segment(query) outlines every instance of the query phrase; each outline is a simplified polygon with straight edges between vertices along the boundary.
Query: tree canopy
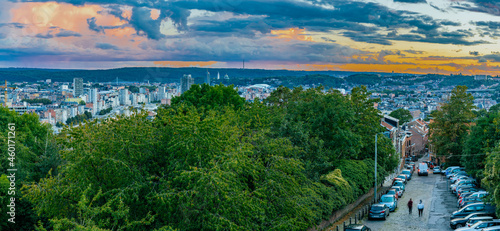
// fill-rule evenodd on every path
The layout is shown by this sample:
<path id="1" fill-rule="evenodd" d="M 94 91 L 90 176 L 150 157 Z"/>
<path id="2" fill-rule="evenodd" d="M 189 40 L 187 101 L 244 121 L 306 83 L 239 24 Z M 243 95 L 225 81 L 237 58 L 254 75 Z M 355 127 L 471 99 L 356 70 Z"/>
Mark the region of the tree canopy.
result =
<path id="1" fill-rule="evenodd" d="M 400 108 L 393 111 L 388 115 L 392 117 L 393 117 L 399 120 L 399 122 L 401 125 L 405 123 L 410 122 L 413 118 L 413 117 L 410 111 L 406 109 Z"/>
<path id="2" fill-rule="evenodd" d="M 334 90 L 326 91 L 322 88 L 306 89 L 281 87 L 262 102 L 245 102 L 232 87 L 197 85 L 173 100 L 171 106 L 159 108 L 154 119 L 148 119 L 147 114 L 138 112 L 129 117 L 120 117 L 99 121 L 91 121 L 74 128 L 66 127 L 56 138 L 58 159 L 52 156 L 46 161 L 59 168 L 47 168 L 23 187 L 23 199 L 29 204 L 32 220 L 28 224 L 41 230 L 304 230 L 313 227 L 369 190 L 374 183 L 374 136 L 381 131 L 379 112 L 372 107 L 376 100 L 371 100 L 365 87 L 353 89 L 353 95 L 345 96 Z M 390 139 L 381 137 L 379 141 L 378 184 L 398 164 Z"/>
<path id="3" fill-rule="evenodd" d="M 472 111 L 475 107 L 473 103 L 473 96 L 469 93 L 466 92 L 467 88 L 466 86 L 457 86 L 452 90 L 449 98 L 446 103 L 442 105 L 441 110 L 436 111 L 432 114 L 434 118 L 434 122 L 430 124 L 431 134 L 431 143 L 435 146 L 435 151 L 438 156 L 447 156 L 449 164 L 460 164 L 460 156 L 463 150 L 463 143 L 471 125 L 474 114 Z"/>

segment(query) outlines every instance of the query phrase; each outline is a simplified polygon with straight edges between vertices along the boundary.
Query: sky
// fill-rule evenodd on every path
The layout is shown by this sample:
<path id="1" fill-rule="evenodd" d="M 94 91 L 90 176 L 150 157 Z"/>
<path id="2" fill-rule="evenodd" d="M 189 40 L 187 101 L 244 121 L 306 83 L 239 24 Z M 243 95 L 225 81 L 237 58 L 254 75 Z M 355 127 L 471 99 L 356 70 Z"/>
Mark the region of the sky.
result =
<path id="1" fill-rule="evenodd" d="M 241 68 L 244 60 L 246 68 L 306 70 L 331 70 L 340 71 L 455 74 L 477 75 L 481 74 L 498 75 L 500 68 L 500 1 L 494 0 L 251 0 L 61 0 L 54 1 L 38 0 L 0 0 L 0 67 L 58 68 L 79 69 L 102 69 L 137 66 L 231 68 Z"/>

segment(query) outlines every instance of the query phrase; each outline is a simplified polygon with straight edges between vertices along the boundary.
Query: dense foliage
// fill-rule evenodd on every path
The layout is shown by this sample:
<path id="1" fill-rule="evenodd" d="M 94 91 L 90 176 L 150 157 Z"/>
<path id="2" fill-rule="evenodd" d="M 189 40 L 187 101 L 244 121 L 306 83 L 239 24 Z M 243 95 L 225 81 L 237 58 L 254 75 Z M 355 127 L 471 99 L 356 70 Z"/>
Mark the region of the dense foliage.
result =
<path id="1" fill-rule="evenodd" d="M 448 164 L 455 165 L 460 164 L 460 156 L 463 151 L 463 146 L 474 115 L 472 111 L 475 107 L 473 103 L 473 97 L 470 93 L 466 93 L 467 87 L 463 86 L 457 86 L 452 90 L 449 98 L 446 103 L 442 105 L 441 110 L 435 111 L 430 115 L 434 118 L 434 122 L 430 124 L 431 134 L 431 141 L 435 148 L 435 151 L 438 156 L 446 156 Z"/>
<path id="2" fill-rule="evenodd" d="M 87 111 L 83 113 L 85 114 L 76 115 L 75 117 L 68 118 L 66 122 L 67 125 L 76 124 L 81 123 L 87 121 L 92 118 L 92 114 L 89 112 Z"/>
<path id="3" fill-rule="evenodd" d="M 52 104 L 52 101 L 48 99 L 43 98 L 40 98 L 36 99 L 24 99 L 20 101 L 25 102 L 32 104 L 40 104 L 47 105 Z"/>
<path id="4" fill-rule="evenodd" d="M 353 84 L 360 85 L 373 85 L 380 84 L 382 83 L 382 79 L 379 75 L 373 74 L 353 74 L 355 75 L 351 75 L 345 78 L 346 82 Z"/>
<path id="5" fill-rule="evenodd" d="M 433 123 L 431 123 L 432 143 L 437 154 L 446 156 L 448 165 L 457 165 L 465 166 L 468 173 L 477 179 L 480 186 L 486 188 L 489 192 L 491 196 L 490 201 L 497 206 L 497 215 L 500 215 L 500 105 L 498 104 L 490 108 L 488 112 L 482 110 L 472 113 L 472 96 L 465 92 L 466 87 L 460 86 L 452 90 L 452 95 L 447 103 L 443 105 L 440 111 L 436 111 L 432 114 L 435 119 Z"/>
<path id="6" fill-rule="evenodd" d="M 103 110 L 102 109 L 99 113 L 99 115 L 104 115 L 111 112 L 113 108 L 111 107 L 108 108 Z"/>
<path id="7" fill-rule="evenodd" d="M 30 218 L 22 225 L 39 230 L 305 230 L 316 225 L 369 190 L 374 183 L 374 136 L 383 129 L 378 125 L 380 118 L 365 88 L 355 88 L 350 96 L 344 96 L 337 91 L 325 91 L 321 88 L 304 90 L 300 88 L 292 89 L 281 87 L 263 102 L 246 103 L 231 87 L 202 85 L 196 86 L 181 96 L 172 100 L 172 105 L 158 109 L 156 118 L 151 121 L 145 113 L 136 113 L 132 116 L 89 122 L 73 128 L 65 127 L 56 140 L 49 136 L 49 150 L 41 148 L 45 139 L 36 141 L 38 146 L 25 149 L 34 155 L 24 160 L 39 168 L 28 168 L 32 175 L 21 192 Z M 379 184 L 387 173 L 396 167 L 397 159 L 389 139 L 379 135 L 378 144 Z M 47 128 L 36 122 L 26 127 L 43 134 Z M 20 118 L 16 114 L 6 112 L 12 118 Z"/>
<path id="8" fill-rule="evenodd" d="M 0 203 L 2 206 L 0 208 L 0 230 L 33 230 L 35 222 L 39 220 L 46 222 L 46 218 L 37 217 L 35 212 L 32 209 L 32 205 L 28 200 L 24 199 L 25 193 L 20 189 L 25 185 L 40 181 L 51 171 L 55 174 L 58 174 L 57 167 L 62 163 L 58 153 L 59 149 L 55 141 L 49 126 L 39 123 L 37 116 L 33 114 L 24 114 L 21 116 L 14 111 L 10 111 L 6 108 L 0 106 L 0 153 L 2 157 L 0 164 Z M 15 223 L 7 222 L 8 218 L 12 218 L 6 213 L 11 209 L 5 205 L 10 204 L 11 198 L 15 198 Z M 10 189 L 10 183 L 6 176 L 13 172 L 8 172 L 7 169 L 12 169 L 11 160 L 17 170 L 15 173 L 15 189 Z M 15 142 L 15 155 L 13 159 L 7 152 L 8 148 L 8 140 Z M 8 123 L 14 124 L 14 134 L 8 134 Z M 16 195 L 9 195 L 13 190 Z"/>
<path id="9" fill-rule="evenodd" d="M 400 108 L 393 111 L 388 115 L 392 117 L 393 117 L 399 120 L 399 124 L 403 125 L 405 123 L 410 122 L 413 118 L 413 117 L 410 111 L 406 109 Z"/>

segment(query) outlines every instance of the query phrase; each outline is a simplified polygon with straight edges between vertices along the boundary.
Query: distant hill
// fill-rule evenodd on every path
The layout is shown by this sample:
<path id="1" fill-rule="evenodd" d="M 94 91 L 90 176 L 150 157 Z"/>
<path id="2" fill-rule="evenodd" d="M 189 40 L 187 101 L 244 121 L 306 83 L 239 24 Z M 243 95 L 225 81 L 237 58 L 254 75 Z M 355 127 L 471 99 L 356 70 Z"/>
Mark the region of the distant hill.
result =
<path id="1" fill-rule="evenodd" d="M 51 79 L 54 82 L 72 82 L 74 78 L 81 78 L 86 82 L 114 82 L 118 79 L 119 82 L 160 82 L 164 83 L 175 82 L 179 82 L 181 77 L 185 74 L 191 74 L 196 83 L 203 83 L 206 78 L 207 69 L 213 80 L 217 77 L 218 72 L 221 79 L 227 74 L 230 79 L 255 79 L 273 77 L 299 77 L 309 75 L 319 75 L 337 77 L 343 77 L 355 74 L 355 72 L 327 71 L 303 71 L 281 70 L 247 69 L 217 68 L 179 68 L 157 67 L 137 67 L 135 68 L 123 68 L 103 70 L 68 70 L 46 69 L 12 68 L 0 68 L 0 81 L 4 80 L 22 82 L 20 81 L 34 82 L 41 80 Z"/>

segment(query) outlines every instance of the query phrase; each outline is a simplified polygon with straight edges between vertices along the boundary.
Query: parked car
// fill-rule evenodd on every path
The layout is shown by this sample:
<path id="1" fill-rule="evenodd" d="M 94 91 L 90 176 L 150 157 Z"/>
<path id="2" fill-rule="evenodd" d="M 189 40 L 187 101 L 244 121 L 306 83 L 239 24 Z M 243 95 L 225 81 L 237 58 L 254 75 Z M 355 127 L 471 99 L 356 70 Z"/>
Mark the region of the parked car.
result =
<path id="1" fill-rule="evenodd" d="M 477 198 L 481 199 L 485 196 L 488 195 L 488 192 L 483 191 L 479 191 L 477 192 L 472 192 L 462 193 L 458 200 L 457 199 L 457 204 L 460 205 L 462 201 L 469 200 Z"/>
<path id="2" fill-rule="evenodd" d="M 389 212 L 389 208 L 386 204 L 382 203 L 377 203 L 379 204 L 373 204 L 369 210 L 368 219 L 381 219 L 386 220 L 387 216 L 389 216 L 390 210 Z"/>
<path id="3" fill-rule="evenodd" d="M 457 195 L 462 192 L 473 188 L 476 188 L 476 186 L 474 185 L 462 185 L 457 187 L 455 192 L 453 193 Z"/>
<path id="4" fill-rule="evenodd" d="M 491 226 L 493 227 L 488 227 L 481 230 L 482 231 L 500 231 L 500 226 Z"/>
<path id="5" fill-rule="evenodd" d="M 453 185 L 455 183 L 460 179 L 467 179 L 471 178 L 466 174 L 468 173 L 461 172 L 460 173 L 456 173 L 458 174 L 456 175 L 450 179 L 450 181 Z"/>
<path id="6" fill-rule="evenodd" d="M 395 189 L 396 190 L 398 194 L 398 198 L 401 198 L 403 193 L 403 191 L 400 186 L 392 186 L 391 189 Z"/>
<path id="7" fill-rule="evenodd" d="M 402 174 L 398 175 L 397 178 L 403 179 L 403 181 L 402 179 L 403 183 L 407 184 L 409 180 L 407 176 L 408 175 Z"/>
<path id="8" fill-rule="evenodd" d="M 470 195 L 469 197 L 472 198 L 482 198 L 490 194 L 486 191 L 479 191 L 477 192 L 476 192 Z"/>
<path id="9" fill-rule="evenodd" d="M 418 170 L 418 175 L 421 176 L 427 176 L 428 174 L 429 169 L 427 164 L 425 163 L 419 163 Z"/>
<path id="10" fill-rule="evenodd" d="M 450 219 L 460 218 L 461 217 L 465 217 L 470 214 L 480 212 L 490 213 L 495 213 L 495 206 L 489 205 L 491 204 L 486 204 L 482 202 L 478 202 L 480 203 L 476 203 L 468 205 L 452 213 L 450 217 Z"/>
<path id="11" fill-rule="evenodd" d="M 405 183 L 404 185 L 403 181 L 395 181 L 393 184 L 393 186 L 400 186 L 404 193 L 405 189 Z"/>
<path id="12" fill-rule="evenodd" d="M 461 192 L 467 189 L 471 188 L 475 188 L 477 186 L 473 183 L 465 183 L 460 185 L 459 185 L 452 190 L 452 194 L 453 193 L 458 195 L 458 192 Z"/>
<path id="13" fill-rule="evenodd" d="M 483 202 L 481 198 L 475 198 L 473 199 L 466 200 L 462 201 L 459 205 L 459 208 L 461 208 L 466 206 L 470 204 L 481 202 Z"/>
<path id="14" fill-rule="evenodd" d="M 476 217 L 469 219 L 464 227 L 470 227 L 477 223 L 481 221 L 493 221 L 493 217 L 489 216 L 479 216 L 481 217 Z"/>
<path id="15" fill-rule="evenodd" d="M 490 216 L 491 214 L 486 213 L 482 212 L 477 212 L 479 213 L 472 213 L 468 215 L 465 217 L 452 219 L 450 222 L 450 227 L 453 229 L 464 227 L 469 219 L 476 217 L 486 216 Z"/>
<path id="16" fill-rule="evenodd" d="M 494 219 L 496 220 L 488 221 L 481 221 L 476 223 L 470 227 L 465 227 L 458 229 L 455 230 L 457 231 L 474 231 L 481 230 L 488 227 L 495 226 L 499 226 L 500 224 L 500 219 Z"/>
<path id="17" fill-rule="evenodd" d="M 469 180 L 464 180 L 466 179 L 459 181 L 458 181 L 455 183 L 450 185 L 450 190 L 453 191 L 457 186 L 462 185 L 468 183 L 475 183 L 475 181 L 470 180 L 470 177 Z"/>
<path id="18" fill-rule="evenodd" d="M 439 167 L 434 167 L 433 170 L 433 174 L 440 174 L 441 172 L 441 168 Z"/>
<path id="19" fill-rule="evenodd" d="M 457 198 L 463 197 L 461 196 L 465 193 L 470 193 L 470 194 L 480 191 L 484 191 L 484 189 L 476 188 L 469 188 L 467 189 L 460 191 L 462 192 L 457 192 Z"/>
<path id="20" fill-rule="evenodd" d="M 382 195 L 380 199 L 380 203 L 386 204 L 389 208 L 389 211 L 392 212 L 397 208 L 397 200 L 395 196 L 394 195 L 384 194 L 386 195 Z"/>
<path id="21" fill-rule="evenodd" d="M 411 170 L 403 170 L 402 173 L 403 174 L 407 175 L 408 180 L 411 180 L 412 175 Z"/>
<path id="22" fill-rule="evenodd" d="M 390 195 L 394 195 L 398 201 L 399 197 L 396 189 L 392 189 L 392 188 L 388 190 L 386 194 Z"/>
<path id="23" fill-rule="evenodd" d="M 457 178 L 461 176 L 468 176 L 466 172 L 464 171 L 460 171 L 448 176 L 448 180 L 449 178 L 453 184 L 455 179 L 456 181 L 456 177 Z"/>
<path id="24" fill-rule="evenodd" d="M 371 229 L 365 225 L 359 224 L 353 224 L 346 226 L 344 230 L 345 231 L 371 231 Z"/>
<path id="25" fill-rule="evenodd" d="M 452 167 L 450 167 L 448 171 L 448 168 L 445 175 L 448 177 L 448 176 L 453 174 L 457 172 L 465 170 L 465 168 L 456 166 Z"/>

